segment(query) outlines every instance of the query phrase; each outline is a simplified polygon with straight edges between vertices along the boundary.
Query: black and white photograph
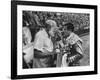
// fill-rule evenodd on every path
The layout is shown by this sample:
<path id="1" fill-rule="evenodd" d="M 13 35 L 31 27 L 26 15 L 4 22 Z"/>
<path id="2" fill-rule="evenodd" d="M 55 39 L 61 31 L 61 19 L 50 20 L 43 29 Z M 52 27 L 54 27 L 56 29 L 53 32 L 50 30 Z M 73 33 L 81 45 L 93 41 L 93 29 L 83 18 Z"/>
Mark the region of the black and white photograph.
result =
<path id="1" fill-rule="evenodd" d="M 89 66 L 90 64 L 90 26 L 90 14 L 84 13 L 75 13 L 51 12 L 27 11 L 23 11 L 23 19 L 22 17 L 23 23 L 22 30 L 23 36 L 22 40 L 23 46 L 23 54 L 22 52 L 23 58 L 23 69 L 38 68 L 59 67 L 84 66 Z"/>
<path id="2" fill-rule="evenodd" d="M 63 73 L 67 75 L 74 75 L 75 73 L 82 74 L 83 71 L 85 73 L 83 73 L 84 75 L 87 71 L 87 74 L 93 72 L 93 70 L 95 74 L 96 62 L 95 64 L 96 56 L 95 45 L 96 47 L 95 40 L 95 31 L 96 31 L 94 27 L 96 27 L 95 22 L 96 24 L 96 18 L 95 6 L 92 6 L 92 8 L 88 7 L 90 6 L 85 7 L 85 5 L 81 8 L 79 7 L 74 5 L 73 7 L 68 6 L 65 4 L 63 5 L 66 5 L 66 7 L 59 3 L 62 7 L 53 6 L 56 4 L 58 3 L 56 3 L 53 5 L 53 3 L 51 3 L 52 5 L 48 4 L 48 5 L 49 6 L 43 5 L 47 3 L 42 3 L 40 6 L 38 2 L 37 3 L 33 2 L 33 4 L 26 5 L 23 3 L 25 2 L 21 3 L 25 5 L 18 5 L 19 4 L 21 4 L 20 2 L 18 3 L 17 2 L 17 7 L 16 14 L 17 14 L 16 18 L 17 18 L 13 24 L 14 26 L 16 23 L 17 30 L 13 30 L 16 31 L 17 39 L 16 45 L 17 49 L 16 55 L 16 64 L 15 62 L 16 68 L 15 68 L 17 71 L 16 70 L 17 75 L 31 75 L 31 77 L 38 74 L 43 76 L 47 74 L 58 74 L 60 77 L 59 73 Z"/>

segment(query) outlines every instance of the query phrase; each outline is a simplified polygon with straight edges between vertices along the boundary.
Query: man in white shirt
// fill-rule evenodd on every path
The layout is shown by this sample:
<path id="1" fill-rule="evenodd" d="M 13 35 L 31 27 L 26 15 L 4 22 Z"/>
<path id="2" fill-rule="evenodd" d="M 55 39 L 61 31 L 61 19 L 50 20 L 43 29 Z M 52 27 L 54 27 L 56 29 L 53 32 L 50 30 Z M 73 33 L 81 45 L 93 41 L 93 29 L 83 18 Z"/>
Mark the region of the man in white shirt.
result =
<path id="1" fill-rule="evenodd" d="M 54 36 L 54 32 L 57 28 L 57 25 L 55 21 L 53 20 L 48 20 L 47 19 L 45 28 L 42 28 L 36 33 L 34 43 L 34 54 L 33 67 L 36 68 L 41 68 L 52 67 L 53 63 L 53 57 L 52 57 L 55 53 L 53 49 L 55 49 L 53 47 L 53 43 L 51 39 L 51 36 Z"/>

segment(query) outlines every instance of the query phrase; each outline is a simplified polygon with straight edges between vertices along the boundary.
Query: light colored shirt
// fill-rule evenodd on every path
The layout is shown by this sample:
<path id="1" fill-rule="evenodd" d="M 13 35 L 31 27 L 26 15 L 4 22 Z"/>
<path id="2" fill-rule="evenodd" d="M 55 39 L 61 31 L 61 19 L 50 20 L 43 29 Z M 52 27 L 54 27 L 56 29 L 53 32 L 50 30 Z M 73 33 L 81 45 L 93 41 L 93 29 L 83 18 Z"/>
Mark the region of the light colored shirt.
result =
<path id="1" fill-rule="evenodd" d="M 45 51 L 46 50 L 50 52 L 54 51 L 53 50 L 53 44 L 50 37 L 48 35 L 46 31 L 44 30 L 46 29 L 42 29 L 38 32 L 37 33 L 35 37 L 34 44 L 34 49 L 36 49 L 42 52 L 41 54 L 43 54 Z M 44 68 L 49 67 L 53 64 L 51 64 L 52 59 L 51 55 L 50 57 L 40 58 L 35 58 L 35 56 L 33 62 L 34 60 L 33 64 L 34 62 L 33 67 L 36 68 Z M 46 54 L 46 53 L 45 52 L 45 54 Z M 48 53 L 47 52 L 47 54 L 48 54 Z"/>
<path id="2" fill-rule="evenodd" d="M 23 43 L 23 47 L 24 49 L 23 49 L 23 52 L 26 54 L 24 55 L 24 59 L 26 63 L 29 63 L 33 58 L 34 51 L 33 51 L 33 45 L 32 46 L 28 46 L 29 45 L 31 44 L 32 36 L 31 36 L 31 33 L 28 27 L 23 27 L 23 34 L 24 36 L 23 36 L 24 38 L 23 39 L 25 41 L 25 44 Z M 24 48 L 25 46 L 26 48 Z M 28 46 L 28 47 L 27 46 Z"/>
<path id="3" fill-rule="evenodd" d="M 35 37 L 34 44 L 34 49 L 41 50 L 39 51 L 44 52 L 44 49 L 48 50 L 50 52 L 54 51 L 53 50 L 53 44 L 51 40 L 51 38 L 49 38 L 47 32 L 46 33 L 45 29 L 42 29 L 38 32 L 37 33 Z"/>
<path id="4" fill-rule="evenodd" d="M 28 27 L 23 27 L 22 31 L 23 33 L 23 40 L 24 40 L 26 45 L 30 43 L 31 43 L 32 37 L 30 30 Z"/>

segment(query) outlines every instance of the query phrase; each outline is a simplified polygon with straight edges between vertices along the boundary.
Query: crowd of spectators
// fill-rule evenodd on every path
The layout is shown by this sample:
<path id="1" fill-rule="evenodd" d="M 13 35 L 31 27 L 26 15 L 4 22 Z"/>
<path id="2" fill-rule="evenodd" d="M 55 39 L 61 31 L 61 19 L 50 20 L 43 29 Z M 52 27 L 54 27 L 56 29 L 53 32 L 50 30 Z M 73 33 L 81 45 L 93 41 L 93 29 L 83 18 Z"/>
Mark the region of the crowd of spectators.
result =
<path id="1" fill-rule="evenodd" d="M 37 11 L 39 12 L 35 11 L 23 11 L 23 26 L 28 26 L 30 29 L 34 40 L 34 36 L 36 32 L 37 32 L 40 27 L 45 27 L 45 22 L 47 19 L 51 19 L 56 21 L 57 23 L 57 25 L 62 32 L 63 28 L 63 25 L 67 23 L 72 23 L 74 26 L 74 32 L 79 35 L 81 34 L 88 33 L 89 32 L 90 24 L 90 15 L 89 14 L 81 13 L 71 13 L 57 12 L 45 12 Z"/>

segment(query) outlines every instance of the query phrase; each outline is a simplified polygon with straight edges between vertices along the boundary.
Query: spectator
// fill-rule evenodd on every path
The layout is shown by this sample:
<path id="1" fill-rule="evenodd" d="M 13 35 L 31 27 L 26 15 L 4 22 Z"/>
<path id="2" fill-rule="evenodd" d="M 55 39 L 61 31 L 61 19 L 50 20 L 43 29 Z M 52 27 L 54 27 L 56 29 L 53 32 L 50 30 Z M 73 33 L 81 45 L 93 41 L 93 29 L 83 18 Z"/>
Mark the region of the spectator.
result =
<path id="1" fill-rule="evenodd" d="M 32 38 L 31 33 L 28 27 L 23 27 L 22 31 L 23 29 L 23 68 L 31 68 L 32 66 L 33 52 L 33 46 L 28 48 L 24 48 L 31 43 Z M 25 67 L 25 65 L 26 65 L 26 66 Z"/>

